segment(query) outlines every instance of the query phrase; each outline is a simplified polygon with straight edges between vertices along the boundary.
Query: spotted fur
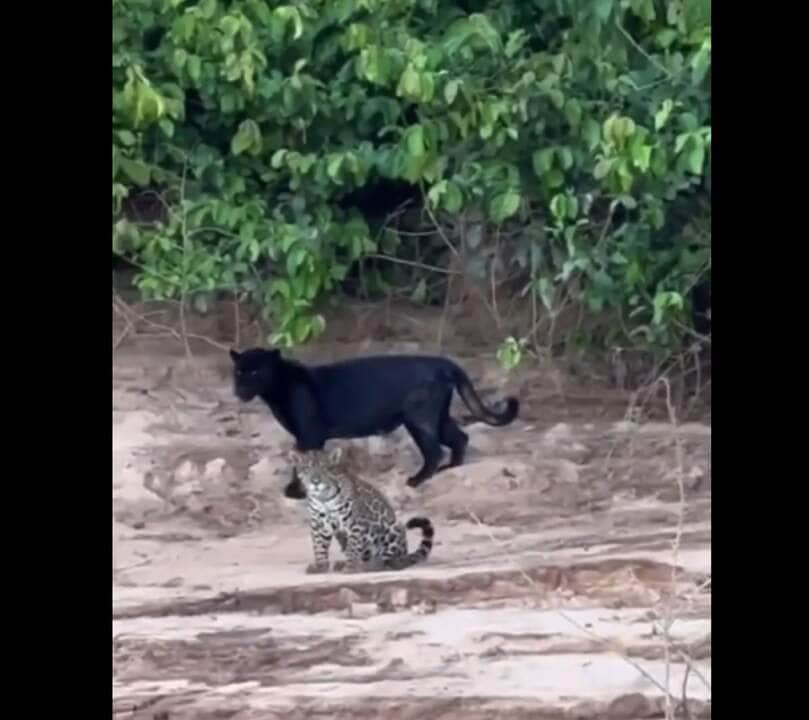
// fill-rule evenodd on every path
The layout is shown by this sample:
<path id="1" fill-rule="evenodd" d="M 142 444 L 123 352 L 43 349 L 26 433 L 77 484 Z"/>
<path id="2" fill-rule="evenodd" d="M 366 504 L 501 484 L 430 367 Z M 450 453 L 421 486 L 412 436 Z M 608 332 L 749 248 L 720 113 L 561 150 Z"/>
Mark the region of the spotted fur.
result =
<path id="1" fill-rule="evenodd" d="M 293 462 L 297 476 L 305 489 L 315 561 L 307 569 L 308 573 L 329 572 L 329 550 L 332 539 L 336 538 L 347 559 L 345 562 L 335 562 L 332 570 L 349 572 L 364 571 L 399 570 L 427 560 L 432 548 L 434 531 L 431 521 L 425 518 L 412 518 L 404 525 L 396 521 L 395 511 L 380 491 L 372 485 L 349 475 L 341 466 L 341 449 L 331 451 L 315 450 L 304 453 L 293 453 Z M 406 529 L 419 528 L 422 532 L 422 544 L 414 551 L 408 554 Z"/>

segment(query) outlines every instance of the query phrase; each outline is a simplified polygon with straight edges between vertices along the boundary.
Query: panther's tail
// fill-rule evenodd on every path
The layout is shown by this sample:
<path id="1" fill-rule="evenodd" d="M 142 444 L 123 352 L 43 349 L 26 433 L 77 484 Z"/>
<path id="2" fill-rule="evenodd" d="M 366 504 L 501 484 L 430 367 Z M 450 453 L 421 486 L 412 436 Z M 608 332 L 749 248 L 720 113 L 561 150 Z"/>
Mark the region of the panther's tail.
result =
<path id="1" fill-rule="evenodd" d="M 517 416 L 519 409 L 519 400 L 514 397 L 506 397 L 504 410 L 498 411 L 485 406 L 476 392 L 468 376 L 460 367 L 456 367 L 454 375 L 455 387 L 462 400 L 477 419 L 494 426 L 503 426 L 512 422 Z"/>

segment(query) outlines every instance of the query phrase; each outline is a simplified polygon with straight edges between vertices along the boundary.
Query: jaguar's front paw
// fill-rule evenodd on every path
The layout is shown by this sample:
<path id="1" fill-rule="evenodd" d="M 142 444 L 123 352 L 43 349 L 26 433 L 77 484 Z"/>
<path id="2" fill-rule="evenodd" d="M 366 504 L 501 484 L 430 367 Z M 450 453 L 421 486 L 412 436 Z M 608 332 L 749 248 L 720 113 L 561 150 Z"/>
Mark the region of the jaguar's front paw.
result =
<path id="1" fill-rule="evenodd" d="M 328 562 L 324 563 L 319 563 L 315 562 L 308 565 L 306 569 L 306 574 L 320 574 L 329 572 L 329 566 Z"/>

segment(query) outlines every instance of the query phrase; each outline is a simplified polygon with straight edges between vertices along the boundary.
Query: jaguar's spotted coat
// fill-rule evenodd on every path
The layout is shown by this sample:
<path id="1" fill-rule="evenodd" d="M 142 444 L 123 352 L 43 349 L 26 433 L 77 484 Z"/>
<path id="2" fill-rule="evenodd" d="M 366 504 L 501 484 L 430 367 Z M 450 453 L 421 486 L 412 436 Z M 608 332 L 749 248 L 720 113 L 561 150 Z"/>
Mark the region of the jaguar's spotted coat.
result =
<path id="1" fill-rule="evenodd" d="M 329 572 L 329 550 L 332 539 L 336 538 L 347 558 L 346 562 L 335 562 L 332 570 L 349 572 L 364 571 L 399 570 L 426 560 L 432 548 L 434 531 L 431 521 L 425 518 L 413 518 L 404 525 L 396 521 L 395 511 L 380 491 L 370 484 L 349 475 L 341 466 L 341 449 L 331 451 L 315 450 L 304 453 L 293 452 L 292 459 L 298 478 L 306 490 L 306 500 L 309 511 L 311 535 L 315 560 L 307 569 L 308 573 Z M 420 528 L 422 532 L 422 543 L 414 552 L 408 553 L 406 529 Z"/>

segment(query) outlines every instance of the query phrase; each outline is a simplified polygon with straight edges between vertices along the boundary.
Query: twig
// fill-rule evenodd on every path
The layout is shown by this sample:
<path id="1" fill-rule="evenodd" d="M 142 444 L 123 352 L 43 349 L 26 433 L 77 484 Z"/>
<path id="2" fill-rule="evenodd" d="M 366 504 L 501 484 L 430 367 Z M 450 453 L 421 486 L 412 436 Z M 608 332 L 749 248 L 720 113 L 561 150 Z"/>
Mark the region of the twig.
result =
<path id="1" fill-rule="evenodd" d="M 234 347 L 239 348 L 241 343 L 240 342 L 240 304 L 238 292 L 234 292 L 234 322 L 235 326 L 234 333 Z"/>
<path id="2" fill-rule="evenodd" d="M 130 317 L 162 331 L 173 337 L 183 343 L 183 336 L 174 328 L 170 326 L 150 320 L 147 316 L 139 313 L 132 308 L 113 291 L 113 305 L 119 312 L 129 313 Z M 221 343 L 209 337 L 193 333 L 187 333 L 185 338 L 192 339 L 196 339 L 207 343 L 212 346 L 222 350 L 228 350 L 229 346 Z M 135 325 L 133 322 L 133 330 Z"/>
<path id="3" fill-rule="evenodd" d="M 500 245 L 500 232 L 498 228 L 495 234 L 495 247 L 493 256 L 489 267 L 491 300 L 492 310 L 498 331 L 502 331 L 502 324 L 497 305 L 497 287 L 495 275 L 497 260 L 499 259 Z"/>
<path id="4" fill-rule="evenodd" d="M 179 317 L 182 337 L 187 359 L 191 359 L 192 355 L 188 338 L 185 310 L 187 293 L 187 284 L 184 277 L 180 296 Z M 181 236 L 183 240 L 183 268 L 187 268 L 187 257 L 190 247 L 190 238 L 187 226 L 187 214 L 184 207 L 181 217 Z M 182 202 L 185 197 L 185 191 L 188 162 L 184 162 L 180 188 L 180 204 L 183 208 Z"/>
<path id="5" fill-rule="evenodd" d="M 464 259 L 461 253 L 455 245 L 453 245 L 443 228 L 439 223 L 428 202 L 424 202 L 423 206 L 435 227 L 438 234 L 458 262 L 462 270 L 456 272 L 458 275 L 465 276 L 464 267 Z M 499 328 L 500 323 L 496 314 L 488 300 L 485 293 L 472 282 L 471 288 L 479 299 Z"/>
<path id="6" fill-rule="evenodd" d="M 442 347 L 444 330 L 449 311 L 450 298 L 454 277 L 455 276 L 451 275 L 448 278 L 445 293 L 444 304 L 439 322 L 438 331 L 436 341 L 439 349 Z"/>
<path id="7" fill-rule="evenodd" d="M 113 344 L 113 351 L 117 350 L 125 339 L 134 329 L 134 324 L 126 313 L 113 302 L 113 310 L 118 313 L 119 316 L 122 317 L 125 323 L 125 327 Z"/>
<path id="8" fill-rule="evenodd" d="M 687 686 L 688 677 L 691 670 L 691 665 L 687 664 L 683 679 L 681 694 L 681 700 L 679 704 L 685 715 L 686 720 L 691 720 L 690 711 L 688 707 Z M 675 708 L 675 714 L 676 712 L 677 708 Z"/>
<path id="9" fill-rule="evenodd" d="M 615 25 L 628 41 L 646 60 L 663 74 L 665 79 L 674 79 L 674 75 L 669 70 L 653 57 L 646 52 L 623 26 L 616 17 Z"/>
<path id="10" fill-rule="evenodd" d="M 365 258 L 382 260 L 390 262 L 448 275 L 460 275 L 459 271 L 427 264 L 419 262 L 395 257 L 379 253 L 364 255 Z"/>
<path id="11" fill-rule="evenodd" d="M 554 611 L 565 621 L 590 638 L 599 642 L 605 649 L 613 651 L 627 663 L 635 669 L 646 679 L 662 692 L 671 700 L 671 693 L 663 684 L 632 658 L 617 649 L 614 643 L 594 632 L 577 621 L 561 609 L 555 608 Z M 506 552 L 506 558 L 529 585 L 536 588 L 537 584 L 531 577 L 513 557 L 510 553 Z M 491 541 L 497 545 L 504 546 L 501 542 L 497 540 L 491 531 L 471 509 L 466 507 L 466 512 L 472 520 L 488 534 Z"/>
<path id="12" fill-rule="evenodd" d="M 430 218 L 438 234 L 444 242 L 450 251 L 460 262 L 462 259 L 459 251 L 451 242 L 441 226 L 429 205 L 429 202 L 425 202 L 423 206 Z"/>

